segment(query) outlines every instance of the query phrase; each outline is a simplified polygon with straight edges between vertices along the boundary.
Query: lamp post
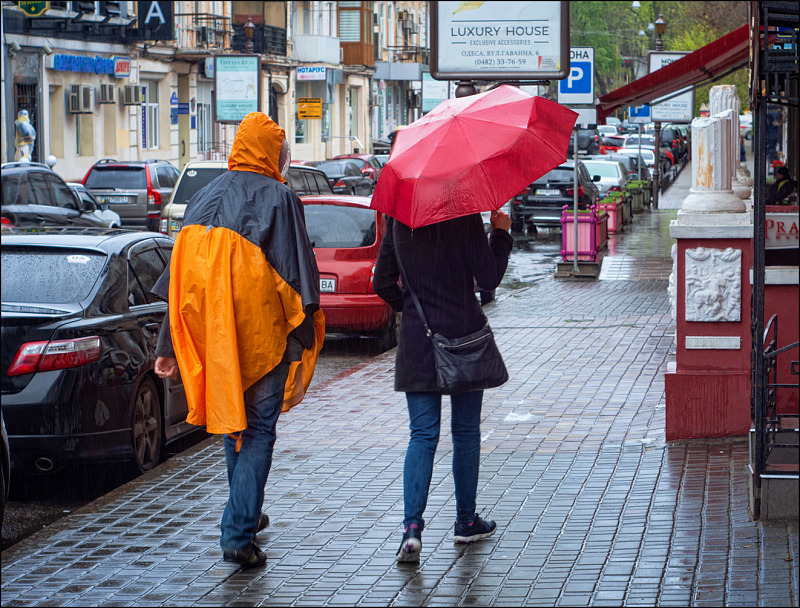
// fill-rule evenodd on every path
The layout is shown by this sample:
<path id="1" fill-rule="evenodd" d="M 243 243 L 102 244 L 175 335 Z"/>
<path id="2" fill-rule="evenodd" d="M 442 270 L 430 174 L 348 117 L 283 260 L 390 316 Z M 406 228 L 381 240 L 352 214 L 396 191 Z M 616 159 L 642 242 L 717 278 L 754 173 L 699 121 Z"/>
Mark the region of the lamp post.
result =
<path id="1" fill-rule="evenodd" d="M 655 121 L 655 162 L 653 176 L 653 208 L 658 209 L 661 173 L 660 168 L 661 132 L 661 125 L 660 121 Z M 655 28 L 657 36 L 656 45 L 656 51 L 663 51 L 664 44 L 662 37 L 666 29 L 667 23 L 660 13 L 658 18 L 655 22 Z"/>
<path id="2" fill-rule="evenodd" d="M 667 23 L 662 14 L 659 14 L 659 16 L 655 22 L 655 28 L 657 36 L 656 43 L 656 51 L 663 51 L 664 45 L 662 37 L 666 29 Z"/>
<path id="3" fill-rule="evenodd" d="M 252 18 L 248 17 L 247 23 L 244 25 L 244 29 L 246 40 L 245 51 L 248 53 L 253 53 L 254 48 L 253 45 L 253 38 L 255 27 L 252 21 Z"/>

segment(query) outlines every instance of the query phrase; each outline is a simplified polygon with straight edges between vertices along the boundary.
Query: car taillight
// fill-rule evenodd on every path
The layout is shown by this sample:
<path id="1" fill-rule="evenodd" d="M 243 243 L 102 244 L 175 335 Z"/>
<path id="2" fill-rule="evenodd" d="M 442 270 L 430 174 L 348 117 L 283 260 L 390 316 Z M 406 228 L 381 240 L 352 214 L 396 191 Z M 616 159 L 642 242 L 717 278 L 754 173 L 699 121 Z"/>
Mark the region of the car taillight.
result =
<path id="1" fill-rule="evenodd" d="M 159 232 L 163 234 L 167 235 L 169 234 L 168 230 L 169 222 L 168 218 L 161 218 L 159 224 Z"/>
<path id="2" fill-rule="evenodd" d="M 8 218 L 6 217 L 2 217 L 0 221 L 2 225 L 2 226 L 6 226 L 13 227 L 14 225 L 12 221 Z"/>
<path id="3" fill-rule="evenodd" d="M 585 188 L 581 185 L 579 185 L 578 190 L 578 195 L 579 197 L 583 197 L 585 193 Z M 574 196 L 575 191 L 573 187 L 569 187 L 565 189 L 568 196 Z"/>
<path id="4" fill-rule="evenodd" d="M 337 180 L 333 185 L 333 187 L 345 187 L 346 185 L 344 181 L 342 180 Z"/>
<path id="5" fill-rule="evenodd" d="M 375 273 L 376 265 L 377 264 L 373 264 L 371 270 L 370 277 L 368 285 L 368 293 L 372 293 L 374 294 L 373 282 Z"/>
<path id="6" fill-rule="evenodd" d="M 162 198 L 161 194 L 157 191 L 150 188 L 148 188 L 147 197 L 148 195 L 148 205 L 162 205 Z"/>
<path id="7" fill-rule="evenodd" d="M 673 140 L 671 146 L 673 148 L 677 148 L 677 141 Z"/>
<path id="8" fill-rule="evenodd" d="M 7 375 L 12 376 L 75 367 L 98 361 L 100 350 L 100 337 L 94 337 L 71 340 L 29 342 L 20 347 L 8 368 Z"/>

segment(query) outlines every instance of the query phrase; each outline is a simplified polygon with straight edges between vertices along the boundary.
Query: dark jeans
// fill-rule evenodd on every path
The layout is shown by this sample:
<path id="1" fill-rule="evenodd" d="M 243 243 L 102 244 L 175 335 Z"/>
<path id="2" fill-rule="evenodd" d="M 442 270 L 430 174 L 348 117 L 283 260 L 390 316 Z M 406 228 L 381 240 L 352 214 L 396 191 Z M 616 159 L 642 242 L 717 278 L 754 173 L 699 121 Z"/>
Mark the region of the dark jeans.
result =
<path id="1" fill-rule="evenodd" d="M 441 409 L 442 394 L 434 392 L 410 392 L 406 394 L 409 414 L 410 439 L 404 463 L 404 527 L 416 522 L 421 531 L 424 527 L 423 513 L 426 507 L 433 468 L 434 458 L 440 435 Z M 458 523 L 470 522 L 475 512 L 480 453 L 480 421 L 483 390 L 462 393 L 451 396 L 451 424 L 453 447 L 453 458 L 452 462 Z"/>
<path id="2" fill-rule="evenodd" d="M 220 546 L 224 549 L 239 550 L 246 548 L 254 539 L 264 499 L 264 490 L 271 465 L 276 435 L 276 424 L 283 405 L 284 390 L 289 370 L 289 363 L 281 363 L 246 391 L 244 397 L 247 427 L 241 434 L 241 447 L 239 453 L 235 451 L 236 440 L 226 435 L 224 441 L 229 487 L 229 498 L 222 517 Z"/>

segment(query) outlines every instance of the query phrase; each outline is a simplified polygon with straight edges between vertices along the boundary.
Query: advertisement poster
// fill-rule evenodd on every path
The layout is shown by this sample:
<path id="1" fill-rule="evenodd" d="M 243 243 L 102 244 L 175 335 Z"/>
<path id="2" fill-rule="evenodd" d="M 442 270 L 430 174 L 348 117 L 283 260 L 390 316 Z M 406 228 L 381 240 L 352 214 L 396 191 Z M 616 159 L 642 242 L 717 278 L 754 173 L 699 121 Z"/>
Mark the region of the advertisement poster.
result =
<path id="1" fill-rule="evenodd" d="M 568 2 L 439 1 L 431 4 L 433 30 L 431 74 L 437 79 L 476 78 L 494 78 L 499 77 L 519 80 L 539 78 L 566 78 L 569 61 Z"/>
<path id="2" fill-rule="evenodd" d="M 215 88 L 216 94 L 215 121 L 226 123 L 239 123 L 248 113 L 260 111 L 261 105 L 260 76 L 259 56 L 237 55 L 239 56 L 215 56 Z"/>

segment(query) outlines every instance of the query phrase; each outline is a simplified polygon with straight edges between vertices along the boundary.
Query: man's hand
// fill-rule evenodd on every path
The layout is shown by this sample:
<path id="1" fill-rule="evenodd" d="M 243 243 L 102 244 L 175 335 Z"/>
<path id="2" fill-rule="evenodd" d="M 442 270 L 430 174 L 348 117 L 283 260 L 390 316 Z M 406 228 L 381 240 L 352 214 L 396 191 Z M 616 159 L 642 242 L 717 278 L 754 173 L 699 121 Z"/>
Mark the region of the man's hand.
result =
<path id="1" fill-rule="evenodd" d="M 177 359 L 172 357 L 167 357 L 157 356 L 155 363 L 155 373 L 162 378 L 177 379 L 179 372 Z"/>
<path id="2" fill-rule="evenodd" d="M 509 216 L 505 213 L 501 211 L 492 211 L 490 215 L 490 222 L 492 229 L 499 229 L 504 230 L 508 232 L 511 226 L 511 221 Z"/>

